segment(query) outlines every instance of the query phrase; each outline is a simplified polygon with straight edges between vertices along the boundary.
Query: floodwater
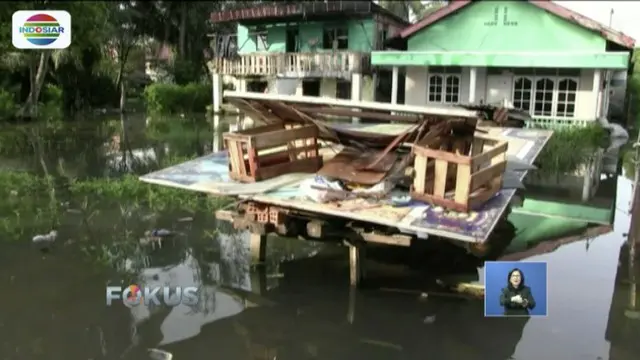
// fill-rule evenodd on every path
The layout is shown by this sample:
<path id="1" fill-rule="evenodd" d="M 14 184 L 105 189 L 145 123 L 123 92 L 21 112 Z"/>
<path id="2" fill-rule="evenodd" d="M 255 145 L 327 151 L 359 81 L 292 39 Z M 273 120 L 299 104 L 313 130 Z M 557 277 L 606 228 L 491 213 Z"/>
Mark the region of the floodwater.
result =
<path id="1" fill-rule="evenodd" d="M 614 232 L 568 244 L 554 251 L 530 258 L 549 262 L 549 317 L 514 319 L 483 318 L 483 304 L 475 300 L 419 296 L 425 274 L 385 262 L 384 254 L 371 264 L 372 285 L 356 293 L 348 289 L 347 257 L 343 248 L 276 238 L 269 240 L 267 268 L 251 267 L 246 237 L 212 221 L 210 212 L 191 213 L 192 220 L 178 221 L 186 213 L 160 210 L 150 214 L 115 211 L 97 206 L 90 225 L 74 219 L 62 221 L 55 247 L 43 254 L 31 245 L 31 236 L 48 231 L 36 217 L 36 225 L 25 224 L 13 239 L 0 239 L 0 285 L 5 295 L 0 298 L 0 355 L 1 359 L 146 359 L 158 354 L 157 348 L 173 354 L 173 359 L 297 359 L 496 359 L 636 360 L 640 351 L 640 319 L 628 310 L 630 289 L 624 237 L 629 225 L 630 180 L 621 175 L 618 179 Z M 205 125 L 189 127 L 147 123 L 127 118 L 124 134 L 119 120 L 91 122 L 87 125 L 21 126 L 20 131 L 35 135 L 22 142 L 20 136 L 3 136 L 0 148 L 0 172 L 21 171 L 71 174 L 78 179 L 102 177 L 130 171 L 144 173 L 162 164 L 162 159 L 200 154 L 211 150 L 212 135 Z M 202 301 L 195 307 L 158 308 L 105 306 L 105 285 L 131 282 L 202 287 Z M 155 250 L 134 247 L 98 261 L 95 248 L 125 237 L 134 238 L 153 227 L 172 229 L 180 233 L 179 239 Z M 57 200 L 69 208 L 87 201 L 59 194 Z M 123 210 L 133 206 L 125 195 L 116 200 Z M 150 157 L 150 161 L 134 166 L 132 158 Z M 12 215 L 10 208 L 2 207 L 2 217 Z"/>

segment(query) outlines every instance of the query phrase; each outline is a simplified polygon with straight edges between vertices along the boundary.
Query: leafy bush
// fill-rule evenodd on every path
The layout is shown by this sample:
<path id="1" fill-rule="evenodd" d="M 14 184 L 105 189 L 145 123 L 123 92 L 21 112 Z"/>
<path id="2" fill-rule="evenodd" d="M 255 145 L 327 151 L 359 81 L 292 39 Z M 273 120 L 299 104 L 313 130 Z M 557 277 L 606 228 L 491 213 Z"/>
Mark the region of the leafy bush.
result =
<path id="1" fill-rule="evenodd" d="M 10 118 L 15 115 L 16 107 L 15 99 L 13 94 L 5 90 L 0 89 L 0 120 L 5 120 Z"/>
<path id="2" fill-rule="evenodd" d="M 51 84 L 46 84 L 44 87 L 40 96 L 40 101 L 43 103 L 52 103 L 61 104 L 63 98 L 63 94 L 62 89 L 58 86 Z"/>
<path id="3" fill-rule="evenodd" d="M 177 59 L 173 61 L 170 71 L 173 75 L 175 83 L 180 85 L 184 85 L 188 84 L 192 82 L 198 81 L 202 74 L 202 68 L 200 64 L 189 61 L 185 61 Z"/>
<path id="4" fill-rule="evenodd" d="M 191 83 L 186 85 L 166 84 L 155 83 L 147 87 L 144 92 L 145 103 L 148 111 L 152 113 L 163 114 L 205 113 L 207 105 L 211 104 L 211 86 L 207 84 L 201 84 Z"/>

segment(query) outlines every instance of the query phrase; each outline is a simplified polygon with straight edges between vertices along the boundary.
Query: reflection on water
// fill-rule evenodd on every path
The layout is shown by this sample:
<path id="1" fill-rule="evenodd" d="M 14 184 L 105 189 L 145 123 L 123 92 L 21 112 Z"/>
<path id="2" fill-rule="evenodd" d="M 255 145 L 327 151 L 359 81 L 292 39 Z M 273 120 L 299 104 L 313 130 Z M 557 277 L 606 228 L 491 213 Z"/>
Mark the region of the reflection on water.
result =
<path id="1" fill-rule="evenodd" d="M 123 261 L 131 274 L 108 272 L 103 265 L 90 263 L 73 242 L 82 226 L 67 229 L 63 239 L 68 243 L 45 255 L 33 249 L 27 240 L 0 243 L 0 285 L 14 296 L 0 297 L 0 308 L 16 310 L 0 313 L 0 351 L 3 359 L 146 359 L 148 348 L 159 348 L 171 352 L 175 359 L 387 359 L 637 359 L 640 322 L 629 315 L 630 286 L 622 234 L 628 232 L 629 216 L 620 209 L 627 209 L 631 190 L 630 180 L 620 176 L 617 188 L 617 210 L 614 231 L 596 238 L 573 243 L 533 259 L 549 261 L 549 317 L 541 319 L 484 319 L 481 301 L 419 294 L 426 287 L 424 271 L 394 265 L 383 250 L 371 264 L 371 275 L 378 279 L 374 285 L 356 293 L 348 290 L 347 260 L 343 248 L 276 238 L 269 240 L 267 268 L 250 267 L 247 234 L 236 233 L 210 220 L 211 213 L 193 214 L 194 220 L 187 225 L 177 225 L 180 214 L 160 210 L 153 223 L 141 215 L 128 216 L 129 228 L 166 227 L 182 234 L 158 250 L 138 249 Z M 0 144 L 0 167 L 42 172 L 41 159 L 51 172 L 62 162 L 66 171 L 78 177 L 99 177 L 107 173 L 144 172 L 172 157 L 186 157 L 211 150 L 213 136 L 205 125 L 161 122 L 142 125 L 127 119 L 126 133 L 119 128 L 121 118 L 116 120 L 117 127 L 60 129 L 41 134 L 40 151 L 15 143 L 13 148 Z M 201 301 L 198 307 L 152 308 L 105 307 L 104 285 L 132 281 L 151 285 L 201 286 Z M 121 213 L 105 211 L 95 214 L 104 225 L 119 222 Z M 105 241 L 117 238 L 110 226 L 93 231 L 93 236 Z M 419 291 L 387 291 L 391 288 L 415 289 Z M 23 133 L 26 139 L 34 135 L 28 127 Z M 472 268 L 471 276 L 477 279 L 480 272 Z M 147 160 L 141 162 L 139 154 L 146 154 Z"/>

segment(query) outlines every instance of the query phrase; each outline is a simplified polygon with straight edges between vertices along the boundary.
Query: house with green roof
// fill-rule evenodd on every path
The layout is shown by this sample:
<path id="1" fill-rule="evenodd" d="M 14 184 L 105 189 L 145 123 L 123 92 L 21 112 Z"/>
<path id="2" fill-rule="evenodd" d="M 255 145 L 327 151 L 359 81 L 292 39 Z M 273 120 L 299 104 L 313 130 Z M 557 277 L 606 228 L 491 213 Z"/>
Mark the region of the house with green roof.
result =
<path id="1" fill-rule="evenodd" d="M 621 33 L 550 1 L 452 1 L 446 6 L 431 13 L 416 23 L 406 28 L 387 42 L 391 49 L 371 52 L 371 65 L 392 70 L 392 104 L 403 98 L 406 105 L 454 104 L 465 103 L 500 103 L 530 112 L 535 122 L 548 125 L 569 124 L 586 124 L 606 116 L 609 107 L 611 79 L 618 73 L 626 73 L 630 66 L 631 52 L 635 45 L 635 40 Z M 400 86 L 404 77 L 404 87 Z"/>

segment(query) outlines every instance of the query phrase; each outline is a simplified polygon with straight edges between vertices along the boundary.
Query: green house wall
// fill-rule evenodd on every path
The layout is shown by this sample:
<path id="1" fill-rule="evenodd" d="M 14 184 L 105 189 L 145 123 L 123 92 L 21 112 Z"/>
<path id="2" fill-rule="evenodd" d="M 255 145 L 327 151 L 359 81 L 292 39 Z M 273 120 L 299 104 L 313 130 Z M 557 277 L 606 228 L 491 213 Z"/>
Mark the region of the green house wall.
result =
<path id="1" fill-rule="evenodd" d="M 597 34 L 541 9 L 525 1 L 506 1 L 502 2 L 480 1 L 462 9 L 457 13 L 437 22 L 416 34 L 408 40 L 408 51 L 429 51 L 518 52 L 579 52 L 605 52 L 606 40 Z"/>
<path id="2" fill-rule="evenodd" d="M 346 23 L 348 34 L 348 46 L 350 51 L 367 52 L 371 52 L 374 48 L 377 36 L 375 23 L 372 18 L 362 20 L 345 20 L 339 23 L 327 22 L 311 22 L 291 23 L 287 24 L 281 23 L 265 25 L 267 33 L 267 40 L 268 52 L 285 52 L 286 48 L 286 36 L 287 28 L 298 27 L 299 33 L 300 52 L 309 52 L 314 51 L 310 46 L 310 41 L 317 39 L 318 45 L 316 51 L 330 51 L 321 49 L 323 37 L 323 31 L 325 27 L 330 27 Z M 255 40 L 250 37 L 250 28 L 238 24 L 237 29 L 238 50 L 239 54 L 249 54 L 257 51 Z"/>

